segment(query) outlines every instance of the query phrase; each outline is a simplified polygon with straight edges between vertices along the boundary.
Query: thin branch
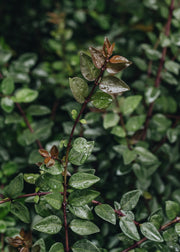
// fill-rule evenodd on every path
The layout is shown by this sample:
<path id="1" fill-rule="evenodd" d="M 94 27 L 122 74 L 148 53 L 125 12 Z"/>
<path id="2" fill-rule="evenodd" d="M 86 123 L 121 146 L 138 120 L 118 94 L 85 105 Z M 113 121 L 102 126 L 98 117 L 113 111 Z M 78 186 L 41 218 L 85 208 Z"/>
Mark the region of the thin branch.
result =
<path id="1" fill-rule="evenodd" d="M 180 221 L 180 217 L 176 217 L 175 219 L 168 223 L 162 226 L 159 230 L 159 231 L 163 231 L 164 230 L 168 227 L 176 223 L 179 223 Z M 144 238 L 134 244 L 128 248 L 122 251 L 122 252 L 126 252 L 130 251 L 130 250 L 135 248 L 137 247 L 145 241 L 148 240 L 145 236 Z"/>
<path id="2" fill-rule="evenodd" d="M 26 117 L 25 113 L 19 103 L 15 102 L 17 103 L 15 103 L 21 114 L 26 124 L 30 131 L 31 132 L 33 133 L 34 131 L 31 126 L 29 122 L 27 117 Z M 37 138 L 36 142 L 39 148 L 42 149 L 43 148 L 41 143 Z"/>
<path id="3" fill-rule="evenodd" d="M 43 196 L 51 193 L 53 192 L 36 192 L 38 193 L 33 193 L 21 195 L 15 198 L 16 199 L 7 198 L 0 201 L 0 205 L 1 204 L 15 200 L 22 198 L 32 197 L 35 196 L 40 196 L 38 197 Z M 59 193 L 63 195 L 63 192 L 61 192 Z"/>
<path id="4" fill-rule="evenodd" d="M 164 64 L 167 51 L 167 47 L 164 47 L 162 53 L 162 54 L 159 65 L 156 77 L 155 84 L 154 86 L 157 88 L 160 86 L 161 76 L 161 74 Z M 142 140 L 145 140 L 147 132 L 148 126 L 149 126 L 150 118 L 151 118 L 154 105 L 154 102 L 152 102 L 149 107 L 149 109 L 147 115 L 143 132 L 142 136 Z M 170 32 L 170 28 L 171 24 L 173 11 L 174 7 L 174 0 L 171 0 L 171 3 L 169 9 L 168 21 L 167 21 L 165 30 L 165 34 L 168 38 Z"/>
<path id="5" fill-rule="evenodd" d="M 64 219 L 65 235 L 65 239 L 66 247 L 65 251 L 68 252 L 70 251 L 69 247 L 68 236 L 68 232 L 67 217 L 66 213 L 67 199 L 67 170 L 69 154 L 71 148 L 71 144 L 74 134 L 75 129 L 80 119 L 80 118 L 84 111 L 94 92 L 96 88 L 99 84 L 99 82 L 101 79 L 106 68 L 106 64 L 107 64 L 109 60 L 107 57 L 104 64 L 102 67 L 99 75 L 95 81 L 90 93 L 84 102 L 78 115 L 75 121 L 72 129 L 71 132 L 68 143 L 65 157 L 64 174 L 64 188 L 63 207 Z"/>

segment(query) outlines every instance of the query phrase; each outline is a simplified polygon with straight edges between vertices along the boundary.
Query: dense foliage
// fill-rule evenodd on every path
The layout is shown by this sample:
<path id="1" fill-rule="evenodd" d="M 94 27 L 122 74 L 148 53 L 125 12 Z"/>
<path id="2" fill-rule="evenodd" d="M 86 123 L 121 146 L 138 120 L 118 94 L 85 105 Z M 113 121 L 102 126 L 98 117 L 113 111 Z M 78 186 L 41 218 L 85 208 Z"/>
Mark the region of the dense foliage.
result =
<path id="1" fill-rule="evenodd" d="M 16 0 L 0 3 L 1 36 L 0 41 L 0 132 L 1 136 L 0 147 L 0 160 L 1 164 L 0 177 L 0 232 L 1 236 L 0 247 L 2 252 L 33 251 L 48 252 L 122 252 L 133 251 L 137 252 L 180 251 L 180 189 L 179 178 L 180 164 L 179 153 L 180 117 L 178 113 L 180 96 L 179 80 L 180 60 L 180 2 L 172 0 L 147 0 L 141 1 L 129 0 L 123 1 L 115 0 L 107 2 L 101 0 L 87 1 L 77 0 L 51 1 L 26 1 L 20 5 Z"/>

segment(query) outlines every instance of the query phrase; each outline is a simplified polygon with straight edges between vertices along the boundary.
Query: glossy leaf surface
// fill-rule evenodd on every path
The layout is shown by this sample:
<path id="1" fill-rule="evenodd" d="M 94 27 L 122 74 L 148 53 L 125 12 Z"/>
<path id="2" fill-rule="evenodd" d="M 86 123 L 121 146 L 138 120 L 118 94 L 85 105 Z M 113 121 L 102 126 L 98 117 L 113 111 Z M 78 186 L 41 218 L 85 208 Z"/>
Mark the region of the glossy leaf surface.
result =
<path id="1" fill-rule="evenodd" d="M 62 227 L 62 223 L 59 217 L 55 216 L 56 215 L 52 215 L 50 216 L 49 216 L 39 221 L 37 222 L 39 223 L 34 224 L 33 229 L 38 231 L 41 232 L 52 235 L 53 234 L 55 234 L 59 232 L 60 231 Z"/>
<path id="2" fill-rule="evenodd" d="M 73 77 L 75 78 L 69 78 L 69 82 L 72 93 L 77 102 L 82 103 L 86 100 L 85 99 L 88 95 L 89 89 L 87 83 L 82 79 L 78 77 Z"/>
<path id="3" fill-rule="evenodd" d="M 69 185 L 72 187 L 76 189 L 83 189 L 87 188 L 96 183 L 100 180 L 98 177 L 92 174 L 91 174 L 80 172 L 73 174 L 70 179 L 69 181 Z"/>
<path id="4" fill-rule="evenodd" d="M 13 202 L 11 203 L 11 207 L 10 209 L 11 213 L 17 217 L 18 218 L 25 223 L 30 223 L 31 221 L 29 211 L 28 209 L 23 203 L 19 202 Z"/>
<path id="5" fill-rule="evenodd" d="M 74 252 L 100 252 L 100 249 L 99 249 L 91 242 L 85 239 L 84 239 L 77 241 L 74 245 L 73 243 L 72 250 Z"/>
<path id="6" fill-rule="evenodd" d="M 150 240 L 158 242 L 163 242 L 163 239 L 159 232 L 153 224 L 149 222 L 145 222 L 147 223 L 144 223 L 140 225 L 140 229 L 143 235 L 149 239 Z"/>
<path id="7" fill-rule="evenodd" d="M 139 190 L 135 190 L 128 192 L 123 195 L 120 202 L 121 208 L 124 210 L 132 210 L 137 204 L 141 195 L 142 195 L 142 192 Z"/>
<path id="8" fill-rule="evenodd" d="M 83 206 L 89 203 L 93 200 L 98 196 L 99 196 L 100 193 L 96 191 L 92 190 L 84 189 L 86 190 L 77 190 L 73 192 L 70 194 L 68 200 L 69 198 L 69 203 L 74 206 Z"/>
<path id="9" fill-rule="evenodd" d="M 132 220 L 131 221 L 127 218 L 126 217 L 122 217 L 120 220 L 119 224 L 121 229 L 122 229 L 122 232 L 127 236 L 132 239 L 137 241 L 140 240 L 140 237 L 136 226 Z"/>
<path id="10" fill-rule="evenodd" d="M 71 230 L 76 233 L 80 235 L 88 235 L 100 232 L 99 228 L 92 222 L 85 220 L 75 219 L 71 221 L 70 226 Z"/>
<path id="11" fill-rule="evenodd" d="M 95 213 L 101 218 L 110 223 L 114 225 L 116 224 L 116 218 L 114 210 L 110 205 L 106 204 L 101 204 L 95 207 Z"/>
<path id="12" fill-rule="evenodd" d="M 128 85 L 123 81 L 116 77 L 112 76 L 107 76 L 103 78 L 100 83 L 99 87 L 103 92 L 111 94 L 118 94 L 129 90 L 130 89 Z"/>

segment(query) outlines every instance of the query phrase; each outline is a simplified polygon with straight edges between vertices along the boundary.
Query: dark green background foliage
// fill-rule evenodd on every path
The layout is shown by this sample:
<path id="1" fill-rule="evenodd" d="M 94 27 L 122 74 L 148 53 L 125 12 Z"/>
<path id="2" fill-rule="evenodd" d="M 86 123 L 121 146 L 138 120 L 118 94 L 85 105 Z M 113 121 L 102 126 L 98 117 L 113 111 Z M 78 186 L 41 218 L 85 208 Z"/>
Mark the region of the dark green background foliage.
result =
<path id="1" fill-rule="evenodd" d="M 124 80 L 118 85 L 127 88 L 125 81 L 131 89 L 120 96 L 104 93 L 103 86 L 115 77 L 108 77 L 107 71 L 99 89 L 91 98 L 75 130 L 69 157 L 68 172 L 72 175 L 68 183 L 68 198 L 67 215 L 70 249 L 74 252 L 80 251 L 101 252 L 118 252 L 123 251 L 146 236 L 146 241 L 130 251 L 142 252 L 151 251 L 180 251 L 179 237 L 180 229 L 179 219 L 175 219 L 180 213 L 180 175 L 179 143 L 180 127 L 179 121 L 180 81 L 180 1 L 175 1 L 171 20 L 169 8 L 173 0 L 128 0 L 124 1 L 114 0 L 109 1 L 101 0 L 59 0 L 24 1 L 10 0 L 0 2 L 0 161 L 1 165 L 0 174 L 0 200 L 20 198 L 0 204 L 0 228 L 1 238 L 0 247 L 3 252 L 8 251 L 8 237 L 18 235 L 21 229 L 32 230 L 33 244 L 31 251 L 65 252 L 64 219 L 62 207 L 63 197 L 59 192 L 63 192 L 63 165 L 56 159 L 55 164 L 50 168 L 46 165 L 36 166 L 36 162 L 44 162 L 37 149 L 44 149 L 52 152 L 44 156 L 53 163 L 52 145 L 57 145 L 59 153 L 57 157 L 65 162 L 66 149 L 71 130 L 81 107 L 91 89 L 94 80 L 101 71 L 92 66 L 88 46 L 102 47 L 106 36 L 111 43 L 115 42 L 114 55 L 121 55 L 133 63 L 130 67 L 116 74 L 116 78 Z M 21 198 L 21 195 L 39 192 L 43 193 L 32 197 Z M 76 89 L 83 77 L 90 82 L 89 86 L 83 83 Z M 167 23 L 168 19 L 171 23 L 169 35 Z M 32 246 L 21 244 L 24 250 Z M 103 204 L 91 203 L 94 199 Z M 168 228 L 163 227 L 164 223 L 170 223 Z M 10 251 L 18 250 L 11 247 Z"/>

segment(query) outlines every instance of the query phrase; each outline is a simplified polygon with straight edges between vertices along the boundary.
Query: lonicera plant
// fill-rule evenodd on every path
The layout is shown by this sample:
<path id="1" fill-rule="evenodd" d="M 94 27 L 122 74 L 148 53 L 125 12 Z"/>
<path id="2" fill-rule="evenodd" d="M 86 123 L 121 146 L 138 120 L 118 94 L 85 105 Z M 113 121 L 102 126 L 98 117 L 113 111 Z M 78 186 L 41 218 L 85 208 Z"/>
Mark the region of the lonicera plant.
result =
<path id="1" fill-rule="evenodd" d="M 53 122 L 47 119 L 34 121 L 33 116 L 46 116 L 51 112 L 47 106 L 39 105 L 21 106 L 35 100 L 38 96 L 37 88 L 29 88 L 29 72 L 36 81 L 36 85 L 41 87 L 42 78 L 47 78 L 47 74 L 42 65 L 35 66 L 37 58 L 35 54 L 24 54 L 17 60 L 11 63 L 7 71 L 6 65 L 12 55 L 7 51 L 2 51 L 6 56 L 2 57 L 1 90 L 1 107 L 5 114 L 5 125 L 14 125 L 19 145 L 26 146 L 25 153 L 29 153 L 31 144 L 37 145 L 38 149 L 32 150 L 27 163 L 34 164 L 32 171 L 21 172 L 25 159 L 17 158 L 9 162 L 10 156 L 15 144 L 7 142 L 6 146 L 11 146 L 9 155 L 4 147 L 0 148 L 3 163 L 0 175 L 2 183 L 0 206 L 0 222 L 1 244 L 2 251 L 41 252 L 87 252 L 166 251 L 179 251 L 178 237 L 180 233 L 180 213 L 179 189 L 174 190 L 173 186 L 179 184 L 174 175 L 169 175 L 168 179 L 173 182 L 165 187 L 159 174 L 165 176 L 170 167 L 175 167 L 175 175 L 179 168 L 177 153 L 179 128 L 177 120 L 173 126 L 170 119 L 158 111 L 163 108 L 166 91 L 166 87 L 160 89 L 160 80 L 169 74 L 168 69 L 173 70 L 177 73 L 178 64 L 169 60 L 165 65 L 167 70 L 162 71 L 168 45 L 174 0 L 170 6 L 167 24 L 161 39 L 164 41 L 162 54 L 158 68 L 152 66 L 152 60 L 160 55 L 145 44 L 143 48 L 151 60 L 148 69 L 148 86 L 142 96 L 142 82 L 145 78 L 143 73 L 138 83 L 134 82 L 133 87 L 138 93 L 132 94 L 125 98 L 125 91 L 131 92 L 129 87 L 120 77 L 123 69 L 127 68 L 132 63 L 124 57 L 114 54 L 115 45 L 105 38 L 102 48 L 89 47 L 89 51 L 80 51 L 80 64 L 81 76 L 69 78 L 69 85 L 73 96 L 78 103 L 68 102 L 62 109 L 68 111 L 72 121 L 64 123 L 66 118 L 60 117 L 59 124 L 63 121 L 65 133 L 53 138 L 53 142 L 44 148 L 44 142 L 51 134 Z M 160 208 L 156 198 L 152 196 L 156 192 L 166 206 Z M 144 69 L 141 58 L 134 58 L 136 65 Z M 170 113 L 176 112 L 173 106 L 173 99 L 171 96 L 171 107 L 166 109 Z M 101 238 L 109 236 L 110 240 L 106 248 Z M 25 83 L 24 87 L 16 89 L 14 83 Z M 18 170 L 18 174 L 9 183 L 8 178 Z M 33 192 L 27 194 L 23 193 L 28 185 Z M 14 129 L 6 127 L 11 137 Z M 172 45 L 175 52 L 178 41 Z M 152 115 L 153 107 L 159 112 Z M 151 79 L 155 75 L 155 85 Z M 102 118 L 103 128 L 99 127 Z M 0 121 L 3 129 L 3 117 Z M 166 144 L 167 139 L 172 146 Z M 6 137 L 3 132 L 2 139 Z M 55 117 L 53 112 L 50 117 Z"/>

